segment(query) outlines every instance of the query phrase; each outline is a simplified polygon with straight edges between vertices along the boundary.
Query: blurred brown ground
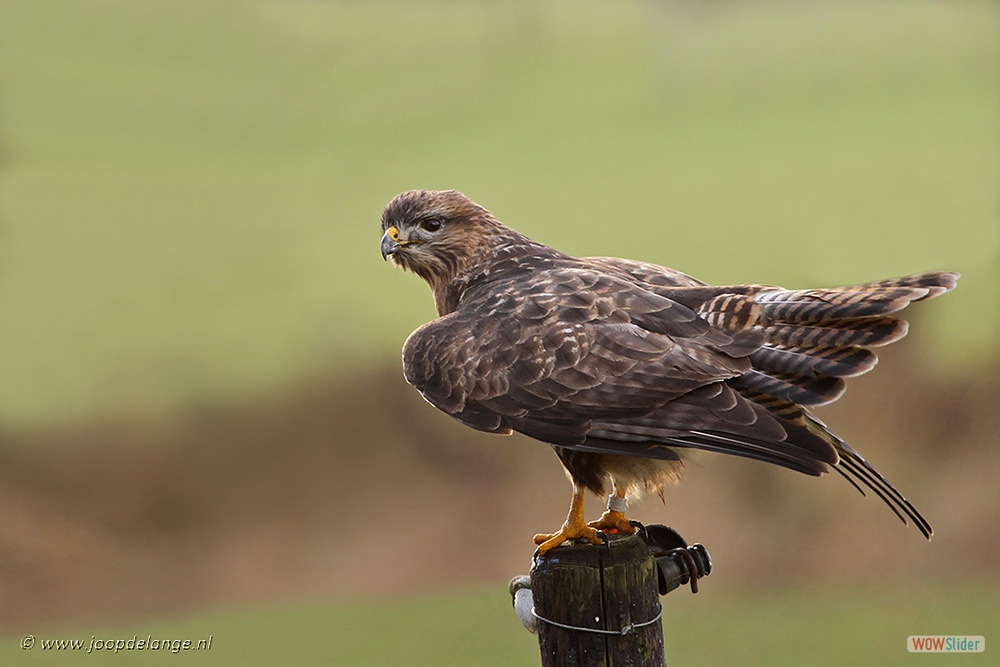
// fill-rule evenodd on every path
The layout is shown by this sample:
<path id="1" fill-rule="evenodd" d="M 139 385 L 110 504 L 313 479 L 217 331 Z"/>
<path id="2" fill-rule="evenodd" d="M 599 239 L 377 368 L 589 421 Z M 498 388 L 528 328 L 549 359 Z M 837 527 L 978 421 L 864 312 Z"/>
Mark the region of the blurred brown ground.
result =
<path id="1" fill-rule="evenodd" d="M 294 599 L 391 594 L 502 581 L 528 570 L 534 531 L 555 529 L 563 519 L 570 488 L 549 448 L 520 437 L 504 438 L 473 432 L 428 407 L 392 367 L 352 382 L 315 383 L 264 403 L 206 409 L 173 421 L 92 423 L 50 432 L 0 437 L 0 502 L 5 509 L 0 544 L 0 630 L 7 633 Z M 874 463 L 929 518 L 937 533 L 928 545 L 912 527 L 903 527 L 876 498 L 863 498 L 835 474 L 815 479 L 752 462 L 705 454 L 691 462 L 685 482 L 667 493 L 666 507 L 650 500 L 635 508 L 634 517 L 648 523 L 667 523 L 709 548 L 717 566 L 707 590 L 822 581 L 856 583 L 997 579 L 996 554 L 1000 549 L 1000 486 L 994 481 L 1000 465 L 1000 368 L 994 360 L 975 379 L 951 380 L 934 376 L 914 358 L 916 346 L 905 344 L 884 351 L 877 371 L 852 382 L 847 397 L 820 415 Z M 587 513 L 597 515 L 602 501 L 590 498 Z"/>

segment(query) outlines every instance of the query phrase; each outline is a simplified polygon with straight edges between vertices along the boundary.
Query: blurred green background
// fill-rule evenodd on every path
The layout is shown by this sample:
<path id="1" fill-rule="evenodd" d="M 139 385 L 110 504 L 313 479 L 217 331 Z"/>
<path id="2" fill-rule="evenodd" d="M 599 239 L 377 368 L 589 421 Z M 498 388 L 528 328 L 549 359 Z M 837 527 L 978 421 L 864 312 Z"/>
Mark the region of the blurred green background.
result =
<path id="1" fill-rule="evenodd" d="M 569 489 L 547 448 L 472 434 L 431 411 L 401 381 L 397 354 L 407 333 L 434 315 L 426 286 L 380 262 L 378 217 L 390 197 L 410 188 L 458 188 L 531 237 L 575 254 L 624 256 L 669 265 L 714 283 L 765 282 L 797 287 L 845 284 L 935 269 L 962 271 L 959 291 L 912 310 L 913 333 L 825 416 L 928 514 L 939 533 L 930 546 L 839 481 L 803 479 L 747 463 L 705 458 L 662 507 L 645 505 L 643 520 L 672 522 L 724 562 L 696 599 L 672 602 L 687 610 L 666 633 L 673 664 L 720 664 L 740 646 L 779 665 L 821 657 L 832 663 L 908 664 L 906 634 L 1000 634 L 996 549 L 1000 547 L 1000 492 L 995 487 L 1000 315 L 1000 16 L 996 3 L 450 2 L 7 0 L 0 4 L 0 402 L 0 595 L 10 660 L 66 664 L 70 657 L 15 649 L 19 634 L 132 636 L 138 627 L 217 638 L 202 664 L 329 664 L 332 651 L 349 664 L 534 664 L 537 649 L 506 607 L 505 581 L 527 569 L 532 533 L 560 523 Z M 134 665 L 173 659 L 133 653 Z M 757 564 L 783 553 L 769 572 Z"/>

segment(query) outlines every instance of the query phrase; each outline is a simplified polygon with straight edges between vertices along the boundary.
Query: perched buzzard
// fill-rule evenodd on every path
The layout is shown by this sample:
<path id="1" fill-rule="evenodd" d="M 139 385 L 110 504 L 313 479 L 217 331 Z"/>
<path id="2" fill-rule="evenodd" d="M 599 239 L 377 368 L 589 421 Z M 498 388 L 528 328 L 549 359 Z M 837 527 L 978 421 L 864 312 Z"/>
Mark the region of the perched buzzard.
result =
<path id="1" fill-rule="evenodd" d="M 765 285 L 710 286 L 677 271 L 648 263 L 605 257 L 577 258 L 533 241 L 500 223 L 492 214 L 457 191 L 410 191 L 393 198 L 382 214 L 381 254 L 399 267 L 416 273 L 430 285 L 439 317 L 410 334 L 402 350 L 405 378 L 429 403 L 474 429 L 503 435 L 516 431 L 552 445 L 574 484 L 569 516 L 558 533 L 534 536 L 541 554 L 573 538 L 601 542 L 601 531 L 633 532 L 624 514 L 627 501 L 677 478 L 683 466 L 682 449 L 693 448 L 753 458 L 816 476 L 832 468 L 858 487 L 871 488 L 905 523 L 908 517 L 928 539 L 933 531 L 927 521 L 876 469 L 803 407 L 829 403 L 844 393 L 845 378 L 868 372 L 878 360 L 869 348 L 894 342 L 907 334 L 907 322 L 890 316 L 913 302 L 937 296 L 954 288 L 958 274 L 940 272 L 835 289 L 791 290 Z M 597 522 L 584 522 L 583 491 L 605 494 L 610 488 L 607 510 Z"/>

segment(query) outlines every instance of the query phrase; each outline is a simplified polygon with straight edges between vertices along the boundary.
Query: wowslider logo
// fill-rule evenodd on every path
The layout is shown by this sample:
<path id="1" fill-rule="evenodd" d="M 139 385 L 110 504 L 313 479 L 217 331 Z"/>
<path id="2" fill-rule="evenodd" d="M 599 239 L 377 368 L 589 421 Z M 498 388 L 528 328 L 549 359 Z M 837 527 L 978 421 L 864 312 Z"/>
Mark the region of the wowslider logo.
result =
<path id="1" fill-rule="evenodd" d="M 983 636 L 908 636 L 907 641 L 908 652 L 985 652 L 985 640 Z"/>

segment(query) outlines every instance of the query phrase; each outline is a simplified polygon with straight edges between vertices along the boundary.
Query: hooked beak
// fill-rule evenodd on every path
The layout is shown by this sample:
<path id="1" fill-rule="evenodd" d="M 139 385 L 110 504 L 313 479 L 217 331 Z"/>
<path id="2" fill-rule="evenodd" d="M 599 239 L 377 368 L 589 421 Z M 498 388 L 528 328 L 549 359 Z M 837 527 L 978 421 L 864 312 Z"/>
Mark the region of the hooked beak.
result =
<path id="1" fill-rule="evenodd" d="M 380 247 L 383 260 L 387 260 L 388 256 L 396 252 L 402 245 L 399 239 L 399 230 L 394 225 L 387 229 L 382 238 Z"/>

